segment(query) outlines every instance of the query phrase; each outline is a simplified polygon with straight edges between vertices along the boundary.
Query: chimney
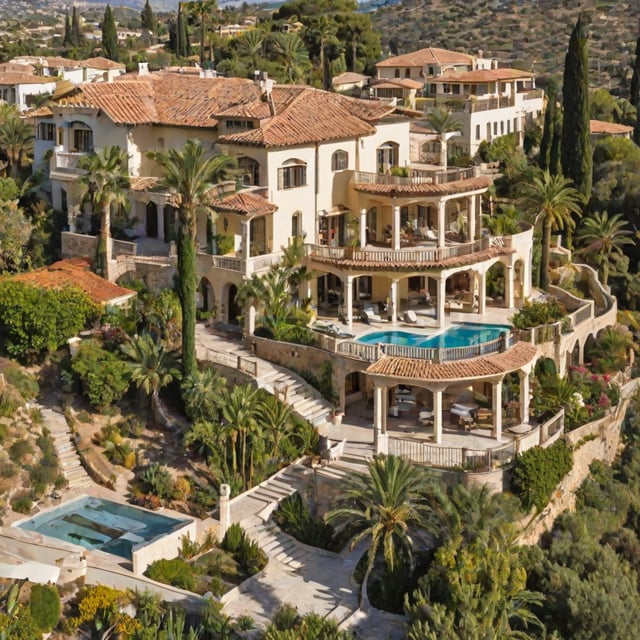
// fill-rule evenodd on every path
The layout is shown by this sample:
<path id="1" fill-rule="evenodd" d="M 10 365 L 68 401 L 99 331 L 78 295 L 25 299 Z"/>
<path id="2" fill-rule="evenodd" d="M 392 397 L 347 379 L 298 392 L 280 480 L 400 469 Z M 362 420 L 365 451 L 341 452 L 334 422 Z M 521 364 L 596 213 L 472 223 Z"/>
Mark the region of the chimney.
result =
<path id="1" fill-rule="evenodd" d="M 148 62 L 139 62 L 138 65 L 138 75 L 141 76 L 145 76 L 149 75 L 149 66 Z"/>
<path id="2" fill-rule="evenodd" d="M 268 73 L 264 71 L 259 72 L 255 70 L 254 77 L 258 79 L 258 85 L 262 92 L 262 99 L 269 103 L 270 112 L 272 116 L 276 116 L 275 104 L 273 100 L 272 92 L 274 81 L 268 77 Z"/>

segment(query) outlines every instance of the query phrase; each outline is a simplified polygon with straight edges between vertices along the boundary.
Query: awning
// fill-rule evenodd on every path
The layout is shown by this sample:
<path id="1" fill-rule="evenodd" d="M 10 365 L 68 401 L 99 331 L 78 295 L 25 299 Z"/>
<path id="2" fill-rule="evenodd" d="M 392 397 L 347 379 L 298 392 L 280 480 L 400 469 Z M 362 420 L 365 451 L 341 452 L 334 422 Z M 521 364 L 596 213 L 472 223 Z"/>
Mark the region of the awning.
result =
<path id="1" fill-rule="evenodd" d="M 327 209 L 323 209 L 320 214 L 324 217 L 333 217 L 345 214 L 351 211 L 343 205 L 339 204 Z"/>

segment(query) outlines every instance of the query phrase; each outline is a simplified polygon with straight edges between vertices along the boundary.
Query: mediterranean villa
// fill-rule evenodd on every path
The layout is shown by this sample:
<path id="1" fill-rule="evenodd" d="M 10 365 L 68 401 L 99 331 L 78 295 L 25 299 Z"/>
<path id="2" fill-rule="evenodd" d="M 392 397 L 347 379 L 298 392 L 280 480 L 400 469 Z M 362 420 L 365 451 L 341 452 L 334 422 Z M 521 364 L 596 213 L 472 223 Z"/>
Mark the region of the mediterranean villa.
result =
<path id="1" fill-rule="evenodd" d="M 129 153 L 131 215 L 136 218 L 126 240 L 111 241 L 108 279 L 134 275 L 152 286 L 171 285 L 176 270 L 174 234 L 177 213 L 174 195 L 161 188 L 159 168 L 146 152 L 182 148 L 188 138 L 199 138 L 212 152 L 236 156 L 243 186 L 236 190 L 236 182 L 216 185 L 210 193 L 214 219 L 202 213 L 198 221 L 199 306 L 224 326 L 240 324 L 243 311 L 235 302 L 239 285 L 254 274 L 266 273 L 295 238 L 303 238 L 305 264 L 315 274 L 305 293 L 317 308 L 318 347 L 278 343 L 254 335 L 255 312 L 242 317 L 244 338 L 255 353 L 296 370 L 319 370 L 326 361 L 331 364 L 339 408 L 349 414 L 359 402 L 371 412 L 376 450 L 409 455 L 407 440 L 389 438 L 389 428 L 412 415 L 413 432 L 428 431 L 432 445 L 421 462 L 435 461 L 435 450 L 452 437 L 470 439 L 455 450 L 468 460 L 476 449 L 494 446 L 496 460 L 548 440 L 562 429 L 562 414 L 551 425 L 530 424 L 530 375 L 539 357 L 551 358 L 562 375 L 569 365 L 583 363 L 585 343 L 616 320 L 616 301 L 600 284 L 593 269 L 574 264 L 575 280 L 586 293 L 584 300 L 552 286 L 552 293 L 565 305 L 569 318 L 542 331 L 512 331 L 509 318 L 529 298 L 543 295 L 532 288 L 533 226 L 522 222 L 518 233 L 493 237 L 483 225 L 484 197 L 492 182 L 476 168 L 444 168 L 423 163 L 412 139 L 416 134 L 407 111 L 380 100 L 360 100 L 303 86 L 274 85 L 265 75 L 255 79 L 201 77 L 179 72 L 138 73 L 107 82 L 82 85 L 46 108 L 30 113 L 36 132 L 35 167 L 46 170 L 52 206 L 68 212 L 70 230 L 63 234 L 63 257 L 94 255 L 96 242 L 80 204 L 77 159 L 109 145 L 119 145 Z M 469 153 L 473 154 L 480 139 L 522 130 L 525 111 L 534 89 L 532 74 L 477 67 L 478 60 L 459 54 L 426 71 L 427 94 L 439 101 L 444 94 L 460 102 Z M 464 345 L 438 338 L 468 329 L 474 334 Z M 234 249 L 220 256 L 214 238 L 227 235 Z M 493 100 L 506 106 L 495 111 L 465 110 Z M 552 257 L 557 268 L 571 259 L 558 247 Z M 498 121 L 477 120 L 505 110 Z M 371 327 L 383 334 L 371 339 Z M 391 333 L 410 338 L 398 342 Z M 488 443 L 481 447 L 477 430 Z"/>

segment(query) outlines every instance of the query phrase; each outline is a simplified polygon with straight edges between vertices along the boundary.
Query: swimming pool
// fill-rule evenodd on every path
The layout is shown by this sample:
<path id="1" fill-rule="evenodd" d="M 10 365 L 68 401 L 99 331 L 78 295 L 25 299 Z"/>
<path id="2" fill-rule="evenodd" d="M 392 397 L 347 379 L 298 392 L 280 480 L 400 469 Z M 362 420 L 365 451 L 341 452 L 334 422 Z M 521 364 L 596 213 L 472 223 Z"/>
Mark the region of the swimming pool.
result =
<path id="1" fill-rule="evenodd" d="M 71 502 L 42 513 L 16 525 L 20 528 L 83 546 L 87 549 L 98 549 L 131 560 L 133 547 L 140 543 L 149 541 L 160 535 L 166 534 L 184 526 L 191 520 L 174 518 L 146 511 L 132 506 L 103 499 L 85 496 Z"/>
<path id="2" fill-rule="evenodd" d="M 502 334 L 511 330 L 509 325 L 496 325 L 465 323 L 451 326 L 443 332 L 436 335 L 427 335 L 403 331 L 379 331 L 362 336 L 357 342 L 368 344 L 375 344 L 380 343 L 425 348 L 448 348 L 463 347 L 483 344 L 499 338 Z"/>

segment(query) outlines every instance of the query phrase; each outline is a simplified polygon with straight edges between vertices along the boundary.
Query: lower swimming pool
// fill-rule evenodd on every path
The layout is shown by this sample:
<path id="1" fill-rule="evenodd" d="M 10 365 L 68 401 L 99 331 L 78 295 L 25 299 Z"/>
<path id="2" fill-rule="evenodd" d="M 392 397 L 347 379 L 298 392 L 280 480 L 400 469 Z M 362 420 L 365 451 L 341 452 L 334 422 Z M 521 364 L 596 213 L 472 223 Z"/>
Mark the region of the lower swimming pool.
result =
<path id="1" fill-rule="evenodd" d="M 142 542 L 147 542 L 161 535 L 166 534 L 184 526 L 190 520 L 174 518 L 104 499 L 86 496 L 37 515 L 16 525 L 20 528 L 83 546 L 87 549 L 98 549 L 131 560 L 132 556 L 132 547 Z"/>
<path id="2" fill-rule="evenodd" d="M 492 325 L 484 324 L 464 323 L 451 326 L 443 332 L 435 335 L 427 335 L 415 333 L 408 331 L 379 331 L 365 335 L 358 339 L 358 342 L 369 344 L 389 344 L 425 348 L 448 348 L 463 347 L 483 344 L 499 338 L 503 333 L 510 331 L 511 327 L 507 325 Z"/>

